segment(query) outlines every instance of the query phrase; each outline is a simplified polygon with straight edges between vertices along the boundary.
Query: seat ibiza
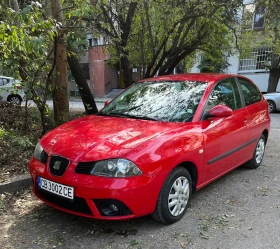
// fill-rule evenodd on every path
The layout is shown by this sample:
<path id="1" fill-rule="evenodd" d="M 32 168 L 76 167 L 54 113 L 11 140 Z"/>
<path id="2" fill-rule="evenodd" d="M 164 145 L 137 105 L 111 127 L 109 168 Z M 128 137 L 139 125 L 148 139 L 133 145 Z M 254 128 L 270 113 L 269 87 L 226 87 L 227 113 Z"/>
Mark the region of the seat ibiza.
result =
<path id="1" fill-rule="evenodd" d="M 167 224 L 173 223 L 181 219 L 185 213 L 193 193 L 219 177 L 241 165 L 251 169 L 258 168 L 262 161 L 269 132 L 270 122 L 267 102 L 252 81 L 239 75 L 219 74 L 183 74 L 145 79 L 133 85 L 110 102 L 96 115 L 86 116 L 61 125 L 44 136 L 37 145 L 30 163 L 30 171 L 33 181 L 33 191 L 36 196 L 49 205 L 66 212 L 92 218 L 113 220 L 134 218 L 151 214 L 157 220 Z"/>

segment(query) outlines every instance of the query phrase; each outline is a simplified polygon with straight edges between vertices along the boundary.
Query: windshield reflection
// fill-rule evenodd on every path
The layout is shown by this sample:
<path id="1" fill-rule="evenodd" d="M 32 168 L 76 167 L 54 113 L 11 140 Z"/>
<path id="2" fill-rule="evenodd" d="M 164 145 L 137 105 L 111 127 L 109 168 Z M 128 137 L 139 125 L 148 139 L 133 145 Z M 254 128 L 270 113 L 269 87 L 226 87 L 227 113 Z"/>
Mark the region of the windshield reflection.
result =
<path id="1" fill-rule="evenodd" d="M 135 84 L 116 98 L 98 114 L 101 115 L 123 117 L 171 122 L 191 122 L 201 98 L 205 90 L 206 86 L 206 82 L 190 81 L 162 81 L 160 82 L 143 82 Z"/>

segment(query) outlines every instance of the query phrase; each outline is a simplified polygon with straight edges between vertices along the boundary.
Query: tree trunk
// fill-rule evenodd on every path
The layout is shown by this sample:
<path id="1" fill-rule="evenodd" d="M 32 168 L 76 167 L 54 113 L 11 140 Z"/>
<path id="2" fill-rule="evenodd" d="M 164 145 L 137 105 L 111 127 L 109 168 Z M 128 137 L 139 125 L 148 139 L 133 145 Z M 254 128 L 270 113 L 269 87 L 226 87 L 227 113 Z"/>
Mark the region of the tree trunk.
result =
<path id="1" fill-rule="evenodd" d="M 54 119 L 57 126 L 61 124 L 68 121 L 69 117 L 69 107 L 67 87 L 68 80 L 67 67 L 67 48 L 66 43 L 64 40 L 64 35 L 63 30 L 59 29 L 58 34 L 56 38 L 56 74 L 54 86 L 53 100 L 54 112 Z M 63 15 L 62 6 L 61 0 L 52 0 L 51 3 L 53 16 L 56 21 L 63 24 L 64 19 Z"/>
<path id="2" fill-rule="evenodd" d="M 275 68 L 277 69 L 270 69 L 268 84 L 268 87 L 267 91 L 268 93 L 275 92 L 276 92 L 277 87 L 280 77 L 280 68 Z"/>
<path id="3" fill-rule="evenodd" d="M 269 76 L 268 87 L 267 91 L 268 93 L 275 92 L 277 92 L 276 91 L 280 76 L 280 56 L 274 53 L 271 56 L 271 64 Z M 273 29 L 273 35 L 272 40 L 273 38 L 273 44 L 276 45 L 278 40 L 279 35 L 278 32 L 278 28 L 276 25 Z"/>
<path id="4" fill-rule="evenodd" d="M 92 114 L 96 114 L 98 111 L 96 104 L 86 80 L 82 69 L 80 65 L 77 57 L 71 53 L 67 57 L 68 62 L 71 71 L 79 90 L 80 95 L 82 99 L 85 109 L 87 115 Z"/>
<path id="5" fill-rule="evenodd" d="M 17 12 L 21 11 L 20 10 L 19 8 L 18 1 L 17 0 L 12 0 L 11 2 L 14 10 Z"/>
<path id="6" fill-rule="evenodd" d="M 124 83 L 126 88 L 132 84 L 133 83 L 132 80 L 132 74 L 130 66 L 129 60 L 126 56 L 122 56 L 124 57 L 121 57 L 121 66 L 123 71 L 124 77 Z"/>

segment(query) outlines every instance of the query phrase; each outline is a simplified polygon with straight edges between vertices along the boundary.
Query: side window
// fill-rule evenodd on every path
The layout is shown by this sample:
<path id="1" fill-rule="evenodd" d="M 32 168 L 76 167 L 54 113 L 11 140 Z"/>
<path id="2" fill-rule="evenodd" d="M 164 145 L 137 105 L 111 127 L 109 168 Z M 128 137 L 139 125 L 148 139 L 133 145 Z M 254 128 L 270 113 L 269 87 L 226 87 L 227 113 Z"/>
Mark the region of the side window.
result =
<path id="1" fill-rule="evenodd" d="M 234 78 L 229 78 L 224 80 L 223 80 L 216 85 L 212 91 L 209 98 L 206 106 L 206 110 L 210 110 L 213 107 L 220 104 L 226 105 L 232 109 L 233 110 L 235 110 L 241 108 L 241 100 L 239 92 Z"/>
<path id="2" fill-rule="evenodd" d="M 262 98 L 260 91 L 259 91 L 255 85 L 254 85 L 249 81 L 245 79 L 239 78 L 238 77 L 239 83 L 240 83 L 243 94 L 245 101 L 246 106 L 247 106 L 260 101 Z"/>
<path id="3" fill-rule="evenodd" d="M 0 86 L 3 86 L 9 83 L 9 80 L 5 78 L 0 78 Z"/>
<path id="4" fill-rule="evenodd" d="M 7 79 L 3 78 L 2 81 L 3 81 L 3 85 L 5 85 L 10 81 Z"/>

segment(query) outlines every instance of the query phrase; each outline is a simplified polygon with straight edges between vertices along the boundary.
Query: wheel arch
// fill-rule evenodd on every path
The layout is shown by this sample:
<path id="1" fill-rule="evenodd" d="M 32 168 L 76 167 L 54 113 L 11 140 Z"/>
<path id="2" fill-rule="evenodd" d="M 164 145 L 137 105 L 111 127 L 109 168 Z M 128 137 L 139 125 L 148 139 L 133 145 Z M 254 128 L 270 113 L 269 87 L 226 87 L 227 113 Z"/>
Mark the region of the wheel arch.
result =
<path id="1" fill-rule="evenodd" d="M 18 94 L 10 94 L 9 96 L 8 94 L 7 101 L 10 101 L 11 98 L 15 96 L 17 97 L 22 101 L 23 101 L 22 97 Z"/>
<path id="2" fill-rule="evenodd" d="M 189 161 L 184 162 L 180 163 L 177 167 L 181 166 L 182 167 L 183 167 L 188 170 L 189 173 L 192 179 L 192 192 L 195 192 L 196 190 L 197 181 L 198 177 L 198 173 L 197 168 L 195 164 Z"/>
<path id="3" fill-rule="evenodd" d="M 261 133 L 264 135 L 265 139 L 265 143 L 267 143 L 268 135 L 268 130 L 266 129 Z"/>

